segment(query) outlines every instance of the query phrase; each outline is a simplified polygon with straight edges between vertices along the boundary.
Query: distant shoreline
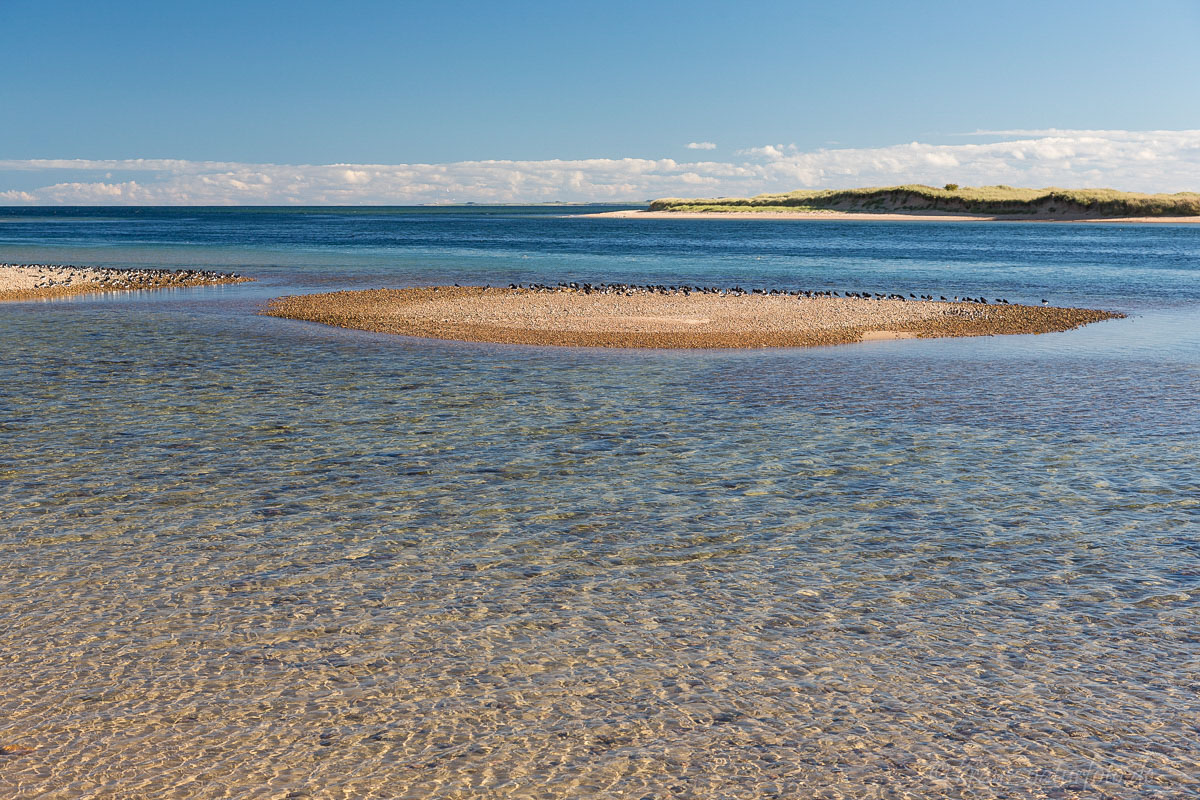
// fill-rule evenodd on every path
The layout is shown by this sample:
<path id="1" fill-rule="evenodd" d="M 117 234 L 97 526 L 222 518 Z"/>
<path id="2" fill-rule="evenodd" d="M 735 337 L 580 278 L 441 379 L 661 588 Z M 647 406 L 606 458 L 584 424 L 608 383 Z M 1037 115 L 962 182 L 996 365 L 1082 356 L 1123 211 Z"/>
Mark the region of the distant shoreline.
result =
<path id="1" fill-rule="evenodd" d="M 711 215 L 769 215 L 774 219 L 913 220 L 948 220 L 1042 222 L 1129 222 L 1200 223 L 1200 193 L 1149 194 L 1110 189 L 1019 188 L 1001 184 L 973 187 L 950 183 L 941 188 L 922 184 L 818 190 L 802 190 L 749 197 L 685 198 L 660 198 L 650 202 L 647 212 L 656 213 Z"/>
<path id="2" fill-rule="evenodd" d="M 975 214 L 948 212 L 919 212 L 909 213 L 893 211 L 884 212 L 800 211 L 744 211 L 710 212 L 629 210 L 572 215 L 581 218 L 662 219 L 693 219 L 821 221 L 992 222 L 1031 222 L 1056 224 L 1103 223 L 1200 224 L 1200 216 L 1170 217 L 1119 217 L 1077 216 L 1049 218 L 1044 216 Z"/>

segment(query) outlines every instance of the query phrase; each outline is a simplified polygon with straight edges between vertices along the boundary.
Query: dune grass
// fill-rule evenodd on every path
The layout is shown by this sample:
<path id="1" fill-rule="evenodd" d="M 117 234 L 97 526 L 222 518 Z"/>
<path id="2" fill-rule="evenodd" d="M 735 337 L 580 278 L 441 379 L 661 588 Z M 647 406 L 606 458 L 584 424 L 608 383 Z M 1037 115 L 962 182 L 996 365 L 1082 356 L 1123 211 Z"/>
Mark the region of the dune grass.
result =
<path id="1" fill-rule="evenodd" d="M 1018 188 L 1002 185 L 971 187 L 948 184 L 946 188 L 917 185 L 764 194 L 749 198 L 666 198 L 652 201 L 650 211 L 766 212 L 777 211 L 933 212 L 1050 217 L 1152 217 L 1200 215 L 1200 193 L 1147 194 L 1105 189 Z"/>

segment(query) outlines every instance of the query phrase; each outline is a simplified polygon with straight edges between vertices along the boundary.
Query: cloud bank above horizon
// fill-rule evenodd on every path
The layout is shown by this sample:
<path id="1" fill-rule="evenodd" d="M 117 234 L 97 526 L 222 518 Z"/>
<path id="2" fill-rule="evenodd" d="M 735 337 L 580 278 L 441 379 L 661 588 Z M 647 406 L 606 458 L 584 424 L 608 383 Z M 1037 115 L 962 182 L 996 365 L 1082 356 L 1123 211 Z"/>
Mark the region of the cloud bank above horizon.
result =
<path id="1" fill-rule="evenodd" d="M 738 161 L 691 161 L 639 158 L 519 161 L 487 160 L 432 164 L 349 164 L 303 165 L 151 159 L 86 160 L 64 159 L 0 160 L 0 205 L 326 205 L 455 203 L 624 202 L 669 196 L 745 196 L 768 192 L 904 183 L 1086 187 L 1101 187 L 1150 192 L 1200 191 L 1200 131 L 1047 130 L 980 131 L 962 136 L 1000 138 L 989 143 L 935 144 L 917 142 L 874 148 L 801 150 L 792 145 L 767 145 L 737 151 Z"/>

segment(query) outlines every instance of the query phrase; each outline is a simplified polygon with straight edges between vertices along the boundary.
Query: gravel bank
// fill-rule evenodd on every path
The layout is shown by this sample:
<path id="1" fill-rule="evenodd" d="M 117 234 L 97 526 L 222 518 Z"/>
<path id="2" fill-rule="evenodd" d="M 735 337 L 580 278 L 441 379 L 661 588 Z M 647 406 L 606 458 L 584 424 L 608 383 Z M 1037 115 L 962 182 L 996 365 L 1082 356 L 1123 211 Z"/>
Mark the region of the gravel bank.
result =
<path id="1" fill-rule="evenodd" d="M 247 282 L 253 280 L 240 275 L 199 270 L 123 269 L 50 265 L 20 265 L 0 264 L 0 301 L 43 299 L 84 293 L 196 286 Z"/>
<path id="2" fill-rule="evenodd" d="M 414 336 L 468 341 L 544 345 L 669 348 L 727 348 L 784 347 L 838 344 L 885 338 L 965 336 L 1062 331 L 1124 314 L 1094 310 L 997 304 L 822 296 L 639 291 L 623 292 L 590 292 L 574 289 L 531 290 L 522 288 L 426 287 L 342 292 L 285 297 L 271 301 L 264 313 L 272 316 L 318 322 L 341 327 Z"/>

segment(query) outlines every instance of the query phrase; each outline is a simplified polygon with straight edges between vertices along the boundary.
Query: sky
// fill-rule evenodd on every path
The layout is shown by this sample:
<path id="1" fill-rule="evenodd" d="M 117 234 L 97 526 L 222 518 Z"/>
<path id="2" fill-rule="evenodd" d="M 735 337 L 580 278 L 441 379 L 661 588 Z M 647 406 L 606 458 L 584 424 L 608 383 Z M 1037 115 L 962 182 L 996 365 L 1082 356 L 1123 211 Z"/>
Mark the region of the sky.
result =
<path id="1" fill-rule="evenodd" d="M 640 201 L 659 196 L 722 196 L 797 189 L 910 183 L 1102 186 L 1142 191 L 1200 191 L 1200 82 L 1195 79 L 1200 40 L 1200 3 L 1189 0 L 971 3 L 955 2 L 607 2 L 294 2 L 0 0 L 0 33 L 6 61 L 0 95 L 0 204 L 319 204 L 467 202 Z"/>

